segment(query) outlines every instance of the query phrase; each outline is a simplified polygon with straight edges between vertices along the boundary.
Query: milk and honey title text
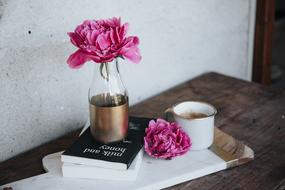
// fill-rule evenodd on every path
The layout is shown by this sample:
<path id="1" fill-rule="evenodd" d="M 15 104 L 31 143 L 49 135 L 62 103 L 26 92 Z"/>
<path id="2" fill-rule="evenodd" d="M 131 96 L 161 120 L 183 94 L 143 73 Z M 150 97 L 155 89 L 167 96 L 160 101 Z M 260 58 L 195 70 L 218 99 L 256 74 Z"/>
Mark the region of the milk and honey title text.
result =
<path id="1" fill-rule="evenodd" d="M 84 153 L 102 154 L 105 156 L 110 157 L 121 157 L 125 151 L 126 149 L 127 148 L 119 147 L 114 147 L 106 145 L 103 145 L 98 148 L 100 149 L 95 149 L 85 148 L 83 152 Z"/>

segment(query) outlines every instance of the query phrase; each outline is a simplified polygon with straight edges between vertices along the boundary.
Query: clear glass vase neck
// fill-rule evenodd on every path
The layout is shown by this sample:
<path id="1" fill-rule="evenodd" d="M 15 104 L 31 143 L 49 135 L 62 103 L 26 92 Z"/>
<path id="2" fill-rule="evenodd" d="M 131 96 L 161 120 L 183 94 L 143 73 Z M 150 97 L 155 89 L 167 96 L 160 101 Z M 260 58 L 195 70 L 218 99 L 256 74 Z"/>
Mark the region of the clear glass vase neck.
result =
<path id="1" fill-rule="evenodd" d="M 101 77 L 102 77 L 107 80 L 109 80 L 109 75 L 120 75 L 118 61 L 117 57 L 116 59 L 113 60 L 115 61 L 109 62 L 101 63 L 100 67 L 99 70 L 100 68 L 100 73 Z M 97 68 L 95 68 L 96 70 L 95 69 L 95 74 L 97 74 Z"/>
<path id="2" fill-rule="evenodd" d="M 114 96 L 118 95 L 127 97 L 127 91 L 124 85 L 120 75 L 119 68 L 119 63 L 118 59 L 115 59 L 111 62 L 102 63 L 98 64 L 94 64 L 94 72 L 92 81 L 90 86 L 89 93 L 89 101 L 90 101 L 92 97 L 97 95 L 108 94 L 108 96 Z"/>

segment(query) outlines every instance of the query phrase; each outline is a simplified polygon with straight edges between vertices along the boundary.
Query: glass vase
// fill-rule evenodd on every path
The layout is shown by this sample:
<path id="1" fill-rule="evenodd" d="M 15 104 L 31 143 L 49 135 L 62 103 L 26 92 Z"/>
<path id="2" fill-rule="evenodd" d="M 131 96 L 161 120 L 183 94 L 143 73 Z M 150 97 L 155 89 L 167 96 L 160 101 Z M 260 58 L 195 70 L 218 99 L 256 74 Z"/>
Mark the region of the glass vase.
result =
<path id="1" fill-rule="evenodd" d="M 128 96 L 127 91 L 121 79 L 119 68 L 118 57 L 114 61 L 100 64 L 95 64 L 94 74 L 92 82 L 89 90 L 88 97 L 89 101 L 90 123 L 91 133 L 94 139 L 105 144 L 122 140 L 126 137 L 128 129 L 128 117 L 129 109 Z"/>

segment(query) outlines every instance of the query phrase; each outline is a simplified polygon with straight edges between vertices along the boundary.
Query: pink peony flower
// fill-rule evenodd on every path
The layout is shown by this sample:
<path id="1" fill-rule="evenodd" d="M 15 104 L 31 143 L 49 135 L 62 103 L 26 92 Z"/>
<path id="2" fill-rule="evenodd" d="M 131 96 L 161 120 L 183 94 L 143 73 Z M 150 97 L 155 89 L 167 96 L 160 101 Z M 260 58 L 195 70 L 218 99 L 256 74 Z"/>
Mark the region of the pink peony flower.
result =
<path id="1" fill-rule="evenodd" d="M 73 45 L 74 45 L 79 49 L 71 55 L 69 57 L 67 61 L 68 65 L 72 68 L 78 68 L 82 66 L 85 62 L 91 60 L 97 63 L 110 62 L 118 56 L 126 58 L 135 63 L 140 62 L 141 58 L 140 52 L 138 47 L 139 41 L 138 37 L 134 36 L 126 36 L 128 28 L 128 23 L 121 25 L 120 18 L 115 18 L 110 19 L 102 20 L 88 20 L 84 21 L 81 25 L 77 26 L 74 32 L 69 32 L 68 34 Z"/>
<path id="2" fill-rule="evenodd" d="M 146 135 L 144 138 L 144 148 L 148 155 L 152 157 L 166 159 L 170 159 L 177 156 L 185 154 L 189 149 L 190 151 L 191 143 L 189 136 L 182 130 L 182 129 L 176 122 L 170 123 L 162 119 L 157 119 L 155 123 L 154 119 L 149 122 L 148 128 L 146 128 Z"/>

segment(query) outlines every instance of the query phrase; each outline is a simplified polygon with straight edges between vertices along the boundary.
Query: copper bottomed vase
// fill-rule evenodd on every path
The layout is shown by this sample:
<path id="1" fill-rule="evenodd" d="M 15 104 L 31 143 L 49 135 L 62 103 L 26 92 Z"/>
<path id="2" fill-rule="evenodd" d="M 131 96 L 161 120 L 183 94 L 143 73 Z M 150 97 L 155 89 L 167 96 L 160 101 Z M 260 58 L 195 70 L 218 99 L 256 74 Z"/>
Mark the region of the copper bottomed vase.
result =
<path id="1" fill-rule="evenodd" d="M 128 126 L 128 116 L 129 110 L 128 99 L 124 98 L 117 104 L 110 104 L 106 105 L 95 102 L 100 102 L 100 99 L 106 98 L 106 95 L 110 99 L 118 98 L 123 96 L 121 95 L 116 95 L 112 97 L 107 94 L 102 94 L 104 95 L 99 95 L 92 97 L 90 104 L 89 103 L 90 117 L 91 133 L 95 140 L 99 141 L 103 143 L 108 143 L 122 140 L 127 134 Z"/>
<path id="2" fill-rule="evenodd" d="M 128 129 L 129 103 L 127 92 L 121 79 L 121 78 L 118 66 L 118 59 L 116 59 L 112 62 L 107 63 L 95 64 L 94 77 L 88 93 L 89 99 L 90 125 L 92 135 L 95 140 L 106 144 L 122 140 L 126 137 Z"/>

